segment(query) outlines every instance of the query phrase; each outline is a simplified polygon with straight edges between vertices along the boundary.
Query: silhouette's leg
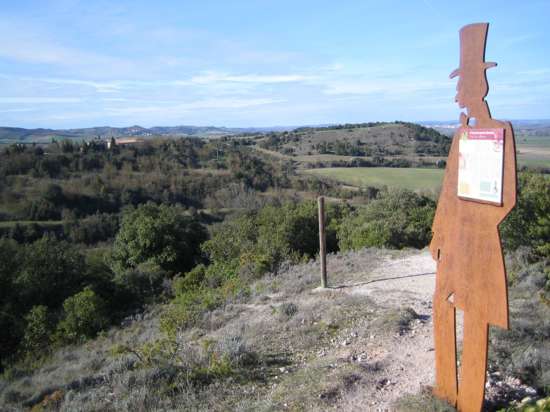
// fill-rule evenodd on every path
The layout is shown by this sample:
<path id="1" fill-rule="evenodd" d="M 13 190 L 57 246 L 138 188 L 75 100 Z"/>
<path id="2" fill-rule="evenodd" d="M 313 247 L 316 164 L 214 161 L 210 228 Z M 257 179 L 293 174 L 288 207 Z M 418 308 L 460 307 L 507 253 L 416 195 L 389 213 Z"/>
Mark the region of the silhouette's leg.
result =
<path id="1" fill-rule="evenodd" d="M 466 311 L 464 318 L 464 332 L 463 347 L 461 367 L 461 377 L 459 385 L 458 398 L 458 410 L 462 412 L 479 412 L 482 408 L 484 397 L 486 374 L 488 342 L 488 326 L 487 322 L 478 319 L 475 314 L 467 313 Z"/>
<path id="2" fill-rule="evenodd" d="M 456 405 L 457 389 L 456 337 L 455 307 L 447 300 L 447 296 L 440 295 L 436 292 L 433 302 L 433 312 L 435 356 L 435 362 L 436 382 L 434 392 L 436 396 L 446 400 L 452 405 Z"/>

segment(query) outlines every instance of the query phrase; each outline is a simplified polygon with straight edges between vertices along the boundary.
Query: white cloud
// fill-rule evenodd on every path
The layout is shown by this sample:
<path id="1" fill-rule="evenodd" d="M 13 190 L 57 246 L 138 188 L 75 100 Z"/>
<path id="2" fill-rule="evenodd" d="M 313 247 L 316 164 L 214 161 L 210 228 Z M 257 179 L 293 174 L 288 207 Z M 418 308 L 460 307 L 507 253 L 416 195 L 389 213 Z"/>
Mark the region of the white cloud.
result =
<path id="1" fill-rule="evenodd" d="M 267 84 L 278 83 L 301 82 L 313 79 L 313 76 L 309 76 L 294 74 L 268 75 L 256 74 L 233 75 L 214 72 L 205 72 L 205 73 L 192 77 L 190 81 L 193 84 L 205 84 L 226 82 L 245 83 L 263 83 Z"/>
<path id="2" fill-rule="evenodd" d="M 108 68 L 108 73 L 131 73 L 135 67 L 131 62 L 120 58 L 74 48 L 63 44 L 51 37 L 48 32 L 32 26 L 26 20 L 10 20 L 4 17 L 0 22 L 0 57 L 17 62 L 29 64 L 44 64 L 83 69 L 87 71 L 93 70 L 97 72 L 102 68 Z"/>
<path id="3" fill-rule="evenodd" d="M 115 81 L 109 82 L 103 82 L 84 80 L 75 79 L 53 78 L 37 78 L 31 80 L 35 80 L 47 83 L 63 85 L 69 85 L 84 86 L 89 87 L 95 89 L 99 93 L 110 93 L 115 92 L 121 90 L 122 86 L 120 82 Z"/>
<path id="4" fill-rule="evenodd" d="M 285 100 L 279 99 L 265 98 L 243 99 L 207 99 L 181 103 L 177 103 L 168 105 L 155 105 L 131 107 L 132 106 L 106 108 L 107 114 L 118 116 L 124 116 L 143 113 L 156 113 L 160 112 L 166 114 L 184 112 L 189 112 L 198 110 L 221 109 L 239 109 L 272 104 L 283 102 Z"/>
<path id="5" fill-rule="evenodd" d="M 418 93 L 422 92 L 439 91 L 443 89 L 451 89 L 455 86 L 449 82 L 444 82 L 420 80 L 410 80 L 396 79 L 392 80 L 384 79 L 375 79 L 371 80 L 363 79 L 351 79 L 339 81 L 328 81 L 322 93 L 329 95 L 339 95 L 343 94 L 358 95 L 369 95 L 373 94 L 392 95 L 401 95 Z"/>
<path id="6" fill-rule="evenodd" d="M 82 98 L 70 97 L 0 97 L 0 104 L 42 104 L 65 103 L 77 103 L 82 101 Z"/>

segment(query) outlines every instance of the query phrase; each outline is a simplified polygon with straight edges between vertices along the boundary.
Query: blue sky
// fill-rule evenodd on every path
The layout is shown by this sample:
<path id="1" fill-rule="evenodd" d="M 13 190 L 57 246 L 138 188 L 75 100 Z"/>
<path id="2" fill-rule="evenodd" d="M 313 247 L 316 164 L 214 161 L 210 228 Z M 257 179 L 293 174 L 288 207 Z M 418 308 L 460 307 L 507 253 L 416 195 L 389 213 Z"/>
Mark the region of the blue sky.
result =
<path id="1" fill-rule="evenodd" d="M 387 1 L 284 1 L 189 1 L 23 1 L 0 0 L 0 126 L 67 128 L 95 126 L 162 125 L 274 126 L 396 120 L 416 121 L 457 119 L 460 112 L 454 102 L 456 81 L 447 77 L 459 62 L 458 29 L 467 23 L 490 21 L 486 58 L 499 64 L 488 72 L 490 87 L 488 100 L 495 119 L 550 119 L 550 1 L 437 1 L 433 0 Z"/>

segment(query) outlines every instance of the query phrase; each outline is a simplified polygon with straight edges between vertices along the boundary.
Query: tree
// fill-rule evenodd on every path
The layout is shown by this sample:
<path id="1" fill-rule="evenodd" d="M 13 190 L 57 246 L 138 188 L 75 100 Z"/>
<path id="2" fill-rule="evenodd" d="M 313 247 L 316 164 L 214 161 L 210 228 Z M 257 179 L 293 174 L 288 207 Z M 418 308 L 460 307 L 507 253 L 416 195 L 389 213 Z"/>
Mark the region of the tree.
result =
<path id="1" fill-rule="evenodd" d="M 21 317 L 16 314 L 20 313 L 18 306 L 17 290 L 14 284 L 14 280 L 16 271 L 21 262 L 20 246 L 15 241 L 2 238 L 0 238 L 0 371 L 2 371 L 6 359 L 13 355 L 22 333 L 22 326 Z"/>
<path id="2" fill-rule="evenodd" d="M 181 208 L 147 203 L 135 209 L 130 209 L 125 212 L 122 219 L 121 227 L 115 239 L 111 261 L 113 270 L 120 275 L 125 271 L 135 269 L 140 265 L 146 262 L 156 265 L 172 274 L 179 272 L 188 272 L 200 259 L 200 244 L 207 239 L 207 233 L 205 229 L 194 217 L 186 216 Z"/>
<path id="3" fill-rule="evenodd" d="M 55 308 L 60 306 L 64 299 L 74 293 L 81 288 L 84 278 L 84 258 L 73 246 L 66 242 L 57 240 L 53 237 L 45 236 L 44 237 L 24 247 L 21 265 L 14 280 L 14 284 L 24 305 L 44 305 L 50 308 Z"/>
<path id="4" fill-rule="evenodd" d="M 97 296 L 91 288 L 87 287 L 84 290 L 66 299 L 63 304 L 64 318 L 58 325 L 57 332 L 57 338 L 63 342 L 78 342 L 95 336 L 98 331 L 107 326 L 108 322 L 105 312 L 105 303 L 101 297 Z"/>

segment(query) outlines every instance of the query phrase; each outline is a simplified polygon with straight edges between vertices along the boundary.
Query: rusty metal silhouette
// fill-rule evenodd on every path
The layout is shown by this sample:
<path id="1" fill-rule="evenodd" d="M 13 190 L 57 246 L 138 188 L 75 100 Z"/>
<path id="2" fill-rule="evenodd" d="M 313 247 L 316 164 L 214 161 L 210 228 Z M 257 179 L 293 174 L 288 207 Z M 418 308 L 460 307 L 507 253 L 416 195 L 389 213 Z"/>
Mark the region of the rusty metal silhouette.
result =
<path id="1" fill-rule="evenodd" d="M 446 400 L 463 412 L 481 411 L 484 399 L 487 359 L 489 324 L 507 329 L 509 322 L 506 274 L 498 226 L 516 204 L 516 167 L 514 135 L 511 124 L 492 119 L 485 97 L 489 91 L 485 70 L 497 65 L 485 61 L 485 49 L 488 23 L 477 23 L 463 27 L 460 31 L 460 67 L 451 73 L 450 78 L 458 77 L 456 101 L 461 109 L 467 109 L 460 116 L 461 127 L 454 136 L 449 154 L 442 188 L 432 229 L 433 237 L 430 248 L 433 257 L 437 263 L 436 287 L 433 301 L 436 380 L 434 390 L 435 395 Z M 499 205 L 461 198 L 457 195 L 459 141 L 461 132 L 477 129 L 502 129 L 504 133 L 504 143 L 502 189 L 502 199 Z M 459 382 L 457 371 L 456 331 L 456 308 L 464 311 L 463 348 Z"/>

